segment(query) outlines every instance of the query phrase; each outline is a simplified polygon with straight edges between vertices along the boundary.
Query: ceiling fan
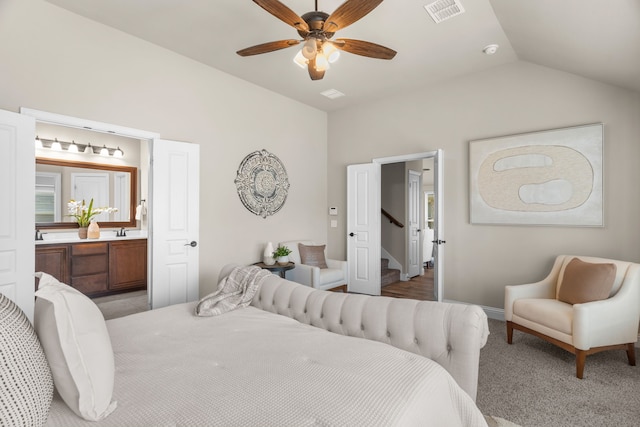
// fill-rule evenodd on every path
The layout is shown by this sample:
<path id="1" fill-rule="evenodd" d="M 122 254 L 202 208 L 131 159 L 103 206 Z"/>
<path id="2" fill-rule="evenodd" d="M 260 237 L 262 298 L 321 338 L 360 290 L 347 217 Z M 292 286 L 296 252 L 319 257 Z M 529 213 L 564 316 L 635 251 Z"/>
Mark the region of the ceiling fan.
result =
<path id="1" fill-rule="evenodd" d="M 278 0 L 252 0 L 257 4 L 277 18 L 296 29 L 302 40 L 296 39 L 283 40 L 265 43 L 239 50 L 237 54 L 244 57 L 280 50 L 303 43 L 303 48 L 293 60 L 301 67 L 306 67 L 312 80 L 319 80 L 323 78 L 330 62 L 334 62 L 342 51 L 373 58 L 390 60 L 396 55 L 396 51 L 377 44 L 365 41 L 343 38 L 331 39 L 337 31 L 350 25 L 362 18 L 378 6 L 384 0 L 347 0 L 342 4 L 330 15 L 318 10 L 318 0 L 315 1 L 315 10 L 299 16 Z"/>

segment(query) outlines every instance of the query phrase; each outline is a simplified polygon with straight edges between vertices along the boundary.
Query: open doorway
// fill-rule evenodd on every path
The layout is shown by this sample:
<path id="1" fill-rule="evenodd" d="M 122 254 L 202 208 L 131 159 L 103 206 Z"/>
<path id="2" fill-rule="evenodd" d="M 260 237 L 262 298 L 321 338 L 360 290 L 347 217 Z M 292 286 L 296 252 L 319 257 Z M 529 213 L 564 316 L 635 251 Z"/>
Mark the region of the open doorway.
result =
<path id="1" fill-rule="evenodd" d="M 443 242 L 442 193 L 442 150 L 430 152 L 376 159 L 370 164 L 350 165 L 347 169 L 347 232 L 348 236 L 347 251 L 347 260 L 349 264 L 349 291 L 374 295 L 381 295 L 381 277 L 382 255 L 390 250 L 383 249 L 382 238 L 382 223 L 390 219 L 382 211 L 382 181 L 382 169 L 384 165 L 396 165 L 390 167 L 405 170 L 407 178 L 400 190 L 404 196 L 411 189 L 409 185 L 409 169 L 422 176 L 424 159 L 432 159 L 433 163 L 433 192 L 434 196 L 433 217 L 434 246 L 432 250 L 433 256 L 433 286 L 434 300 L 442 300 L 442 276 L 443 254 L 439 247 Z M 424 218 L 424 185 L 420 184 L 420 189 L 414 192 L 420 201 L 415 203 L 417 220 L 413 230 L 409 227 L 397 234 L 402 234 L 399 254 L 395 258 L 407 280 L 409 279 L 407 265 L 417 260 L 422 265 L 425 223 Z M 406 219 L 408 195 L 398 204 L 404 206 L 404 210 L 400 217 Z M 411 233 L 416 233 L 421 237 L 417 240 L 411 240 Z M 410 251 L 412 244 L 416 250 Z M 396 222 L 403 223 L 395 217 Z"/>

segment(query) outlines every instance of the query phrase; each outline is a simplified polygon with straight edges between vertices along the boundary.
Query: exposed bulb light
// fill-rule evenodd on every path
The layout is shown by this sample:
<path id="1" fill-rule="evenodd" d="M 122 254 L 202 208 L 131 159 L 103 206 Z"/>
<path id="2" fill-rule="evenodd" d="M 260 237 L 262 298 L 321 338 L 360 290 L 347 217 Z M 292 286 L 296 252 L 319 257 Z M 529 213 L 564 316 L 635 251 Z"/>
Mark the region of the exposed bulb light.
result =
<path id="1" fill-rule="evenodd" d="M 303 56 L 307 59 L 311 60 L 312 59 L 316 56 L 317 52 L 317 43 L 315 38 L 313 37 L 309 37 L 305 42 L 303 47 L 301 51 Z"/>
<path id="2" fill-rule="evenodd" d="M 94 154 L 93 149 L 90 143 L 88 143 L 83 152 L 86 154 Z"/>
<path id="3" fill-rule="evenodd" d="M 117 149 L 114 151 L 113 156 L 115 158 L 122 158 L 123 156 L 123 152 L 118 146 Z"/>
<path id="4" fill-rule="evenodd" d="M 99 154 L 102 156 L 109 156 L 109 151 L 106 146 L 107 145 L 103 145 L 103 148 L 101 149 Z"/>
<path id="5" fill-rule="evenodd" d="M 67 150 L 69 152 L 75 153 L 78 153 L 78 147 L 74 140 L 68 147 Z"/>
<path id="6" fill-rule="evenodd" d="M 35 148 L 37 149 L 41 149 L 43 148 L 43 144 L 39 137 L 40 136 L 36 136 L 35 141 Z"/>
<path id="7" fill-rule="evenodd" d="M 298 51 L 298 52 L 295 57 L 294 56 L 293 62 L 301 68 L 303 68 L 303 69 L 307 67 L 308 61 L 303 55 L 302 51 Z"/>
<path id="8" fill-rule="evenodd" d="M 60 143 L 59 141 L 58 143 L 57 137 L 51 145 L 51 149 L 57 151 L 62 151 L 62 147 Z"/>

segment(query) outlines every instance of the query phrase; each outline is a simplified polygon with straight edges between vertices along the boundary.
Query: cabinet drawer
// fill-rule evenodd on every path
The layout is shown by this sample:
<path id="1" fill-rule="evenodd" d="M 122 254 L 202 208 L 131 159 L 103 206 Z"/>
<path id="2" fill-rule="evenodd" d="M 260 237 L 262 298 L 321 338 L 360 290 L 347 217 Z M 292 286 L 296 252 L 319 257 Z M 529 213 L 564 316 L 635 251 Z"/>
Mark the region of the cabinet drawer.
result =
<path id="1" fill-rule="evenodd" d="M 80 256 L 73 256 L 71 259 L 71 274 L 72 278 L 86 275 L 108 273 L 108 254 L 103 254 Z"/>
<path id="2" fill-rule="evenodd" d="M 106 273 L 102 274 L 98 274 L 90 275 L 79 277 L 72 277 L 71 282 L 71 286 L 81 292 L 85 294 L 89 295 L 106 291 L 108 288 L 108 278 Z"/>
<path id="3" fill-rule="evenodd" d="M 108 254 L 108 243 L 80 243 L 78 244 L 73 244 L 71 247 L 71 256 L 77 256 L 99 254 Z"/>

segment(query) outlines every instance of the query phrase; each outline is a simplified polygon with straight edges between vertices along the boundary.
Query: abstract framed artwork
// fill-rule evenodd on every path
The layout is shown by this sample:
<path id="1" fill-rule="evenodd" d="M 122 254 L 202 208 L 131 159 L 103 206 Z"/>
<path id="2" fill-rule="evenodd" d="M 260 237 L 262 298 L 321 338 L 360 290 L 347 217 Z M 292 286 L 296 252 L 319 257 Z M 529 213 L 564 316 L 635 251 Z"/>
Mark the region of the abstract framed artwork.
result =
<path id="1" fill-rule="evenodd" d="M 470 220 L 472 224 L 501 224 L 603 227 L 603 123 L 470 141 L 469 148 L 470 174 Z"/>

